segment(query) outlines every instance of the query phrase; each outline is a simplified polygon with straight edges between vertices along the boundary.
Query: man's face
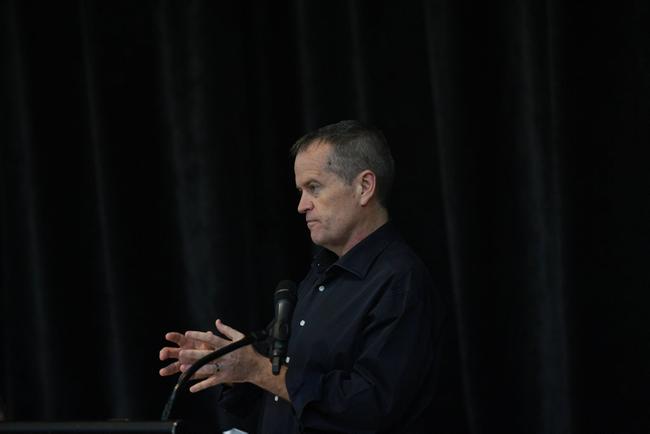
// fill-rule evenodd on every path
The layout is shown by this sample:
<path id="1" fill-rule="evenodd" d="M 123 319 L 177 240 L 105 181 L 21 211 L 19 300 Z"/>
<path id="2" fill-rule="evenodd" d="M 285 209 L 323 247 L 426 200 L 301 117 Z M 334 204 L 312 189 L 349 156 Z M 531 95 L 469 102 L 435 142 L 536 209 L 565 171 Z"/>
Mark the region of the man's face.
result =
<path id="1" fill-rule="evenodd" d="M 324 143 L 314 143 L 297 155 L 294 164 L 296 186 L 301 196 L 298 206 L 298 212 L 305 215 L 308 228 L 313 242 L 330 250 L 340 256 L 348 250 L 354 242 L 354 234 L 361 218 L 361 207 L 358 201 L 358 195 L 355 189 L 355 183 L 349 185 L 337 175 L 328 170 L 328 161 L 331 150 L 331 145 Z"/>

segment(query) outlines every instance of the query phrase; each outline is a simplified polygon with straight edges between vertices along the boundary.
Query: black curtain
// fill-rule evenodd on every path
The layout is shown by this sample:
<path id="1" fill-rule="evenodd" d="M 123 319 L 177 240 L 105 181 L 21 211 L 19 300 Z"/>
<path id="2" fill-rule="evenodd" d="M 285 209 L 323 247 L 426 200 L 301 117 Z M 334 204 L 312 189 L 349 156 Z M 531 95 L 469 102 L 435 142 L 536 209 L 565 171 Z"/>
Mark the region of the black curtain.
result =
<path id="1" fill-rule="evenodd" d="M 394 2 L 362 1 L 223 2 L 173 1 L 55 2 L 5 1 L 1 3 L 0 57 L 2 76 L 0 167 L 1 412 L 7 420 L 157 419 L 175 379 L 159 378 L 157 354 L 165 331 L 212 328 L 217 317 L 243 331 L 261 328 L 271 317 L 272 289 L 281 278 L 301 279 L 309 263 L 311 247 L 303 219 L 298 214 L 289 147 L 305 131 L 343 119 L 361 119 L 382 129 L 392 146 L 398 169 L 390 215 L 427 264 L 450 304 L 452 319 L 439 405 L 439 432 L 638 433 L 650 431 L 650 275 L 650 179 L 645 149 L 650 145 L 650 7 L 647 1 L 604 2 L 447 0 Z M 176 416 L 218 424 L 224 417 L 214 407 L 214 391 L 181 398 Z"/>

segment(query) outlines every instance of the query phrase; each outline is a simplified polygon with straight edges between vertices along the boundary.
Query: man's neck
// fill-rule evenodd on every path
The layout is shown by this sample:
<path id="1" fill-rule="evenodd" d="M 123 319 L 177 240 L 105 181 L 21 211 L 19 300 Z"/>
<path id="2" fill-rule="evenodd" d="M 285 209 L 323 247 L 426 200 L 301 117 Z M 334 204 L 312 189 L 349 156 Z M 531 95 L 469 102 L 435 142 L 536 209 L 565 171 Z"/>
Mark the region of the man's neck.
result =
<path id="1" fill-rule="evenodd" d="M 368 213 L 367 217 L 361 221 L 354 233 L 345 246 L 337 251 L 333 252 L 340 257 L 344 255 L 356 245 L 375 231 L 388 222 L 389 219 L 387 210 L 383 208 L 378 208 L 372 212 Z"/>

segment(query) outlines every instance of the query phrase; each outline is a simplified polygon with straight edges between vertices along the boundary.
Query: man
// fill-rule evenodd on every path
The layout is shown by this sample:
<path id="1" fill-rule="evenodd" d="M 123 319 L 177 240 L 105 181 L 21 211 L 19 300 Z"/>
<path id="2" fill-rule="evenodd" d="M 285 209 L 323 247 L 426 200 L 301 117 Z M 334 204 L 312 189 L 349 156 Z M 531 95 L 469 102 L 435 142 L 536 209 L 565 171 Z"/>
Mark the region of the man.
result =
<path id="1" fill-rule="evenodd" d="M 320 432 L 383 433 L 429 432 L 425 420 L 435 385 L 438 343 L 443 315 L 441 303 L 425 267 L 399 235 L 389 219 L 386 206 L 394 172 L 392 156 L 381 132 L 355 121 L 343 121 L 319 129 L 301 138 L 292 147 L 296 186 L 301 195 L 297 211 L 304 215 L 313 242 L 322 248 L 316 256 L 309 273 L 299 286 L 297 306 L 293 315 L 287 360 L 278 376 L 272 375 L 270 360 L 250 347 L 244 347 L 201 369 L 195 377 L 203 380 L 189 389 L 194 392 L 219 384 L 236 385 L 222 398 L 225 406 L 234 402 L 242 383 L 250 383 L 266 391 L 260 430 L 265 433 Z M 169 332 L 165 337 L 179 346 L 161 349 L 160 360 L 179 359 L 160 371 L 162 376 L 185 370 L 201 356 L 230 342 L 207 332 L 188 331 L 184 335 Z M 217 320 L 217 330 L 234 341 L 244 335 Z"/>

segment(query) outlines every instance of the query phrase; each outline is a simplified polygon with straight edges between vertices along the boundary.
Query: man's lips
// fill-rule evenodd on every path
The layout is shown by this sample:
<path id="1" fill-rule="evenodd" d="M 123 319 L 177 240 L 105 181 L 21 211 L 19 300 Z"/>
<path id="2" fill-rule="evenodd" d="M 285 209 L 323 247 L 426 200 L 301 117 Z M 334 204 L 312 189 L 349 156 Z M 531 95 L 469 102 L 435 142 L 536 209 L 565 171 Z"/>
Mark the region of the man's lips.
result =
<path id="1" fill-rule="evenodd" d="M 316 220 L 307 220 L 306 223 L 309 228 L 310 228 L 315 225 L 315 224 L 319 222 Z"/>

